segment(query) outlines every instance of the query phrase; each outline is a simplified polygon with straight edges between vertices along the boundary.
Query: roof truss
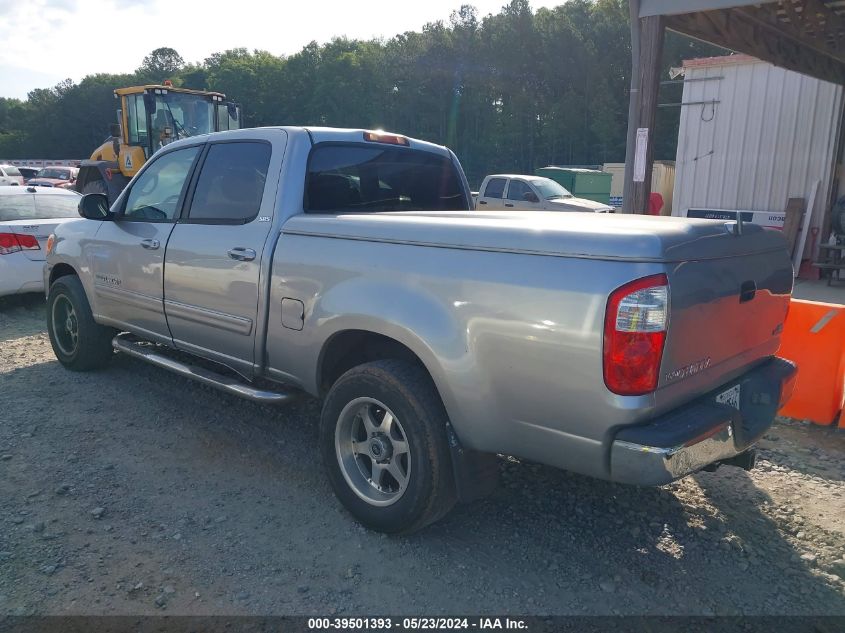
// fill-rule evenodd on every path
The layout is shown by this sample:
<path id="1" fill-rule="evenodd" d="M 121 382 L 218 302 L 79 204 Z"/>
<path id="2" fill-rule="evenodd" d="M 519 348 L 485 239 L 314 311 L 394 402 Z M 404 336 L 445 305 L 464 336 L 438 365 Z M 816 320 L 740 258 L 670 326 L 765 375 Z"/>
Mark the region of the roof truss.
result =
<path id="1" fill-rule="evenodd" d="M 733 50 L 749 54 L 786 68 L 836 83 L 845 84 L 845 0 L 690 0 L 686 2 L 671 2 L 667 0 L 641 0 L 640 15 L 666 15 L 666 27 L 679 32 Z"/>

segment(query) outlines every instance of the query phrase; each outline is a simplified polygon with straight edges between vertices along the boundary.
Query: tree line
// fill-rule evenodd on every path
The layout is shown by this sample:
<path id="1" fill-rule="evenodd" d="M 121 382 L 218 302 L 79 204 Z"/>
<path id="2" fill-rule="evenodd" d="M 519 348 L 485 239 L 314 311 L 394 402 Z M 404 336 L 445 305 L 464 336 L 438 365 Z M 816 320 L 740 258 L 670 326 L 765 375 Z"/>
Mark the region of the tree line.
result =
<path id="1" fill-rule="evenodd" d="M 173 48 L 156 49 L 130 74 L 90 74 L 77 83 L 67 79 L 52 88 L 32 90 L 26 100 L 0 98 L 0 158 L 86 158 L 106 137 L 117 106 L 112 92 L 115 88 L 171 80 L 178 86 L 219 91 L 244 106 L 244 126 L 283 125 L 316 125 L 385 129 L 447 145 L 458 154 L 474 187 L 487 172 L 528 172 L 547 164 L 588 165 L 624 161 L 631 59 L 628 0 L 571 0 L 555 8 L 532 10 L 528 0 L 511 0 L 499 13 L 481 17 L 473 6 L 463 5 L 448 20 L 429 23 L 418 32 L 407 32 L 388 39 L 364 40 L 337 38 L 323 45 L 313 42 L 286 58 L 261 50 L 233 49 L 213 54 L 200 63 L 186 63 Z M 665 71 L 684 59 L 725 53 L 713 46 L 668 33 L 664 54 Z M 660 109 L 656 129 L 656 158 L 674 160 L 679 109 Z M 680 102 L 680 85 L 666 85 L 661 92 L 661 101 Z"/>

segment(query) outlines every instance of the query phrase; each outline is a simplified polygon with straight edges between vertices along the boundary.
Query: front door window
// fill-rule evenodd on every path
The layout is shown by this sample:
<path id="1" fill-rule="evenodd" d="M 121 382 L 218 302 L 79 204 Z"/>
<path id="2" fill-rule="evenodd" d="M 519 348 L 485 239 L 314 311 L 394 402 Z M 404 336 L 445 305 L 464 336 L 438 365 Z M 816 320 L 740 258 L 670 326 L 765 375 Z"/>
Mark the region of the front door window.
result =
<path id="1" fill-rule="evenodd" d="M 199 147 L 190 147 L 162 155 L 146 168 L 132 185 L 121 219 L 130 221 L 161 222 L 173 221 L 177 214 L 181 197 L 193 163 L 200 149 Z"/>
<path id="2" fill-rule="evenodd" d="M 526 182 L 518 180 L 511 180 L 510 183 L 507 196 L 508 200 L 519 202 L 527 202 L 526 194 L 532 193 L 529 186 Z"/>

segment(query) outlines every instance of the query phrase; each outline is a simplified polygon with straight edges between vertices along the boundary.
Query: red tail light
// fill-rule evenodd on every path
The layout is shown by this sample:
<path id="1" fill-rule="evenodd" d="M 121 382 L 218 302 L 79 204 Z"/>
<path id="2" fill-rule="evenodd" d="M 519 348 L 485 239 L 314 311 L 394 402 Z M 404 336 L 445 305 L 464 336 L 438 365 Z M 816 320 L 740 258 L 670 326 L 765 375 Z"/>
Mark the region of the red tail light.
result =
<path id="1" fill-rule="evenodd" d="M 35 236 L 31 235 L 8 233 L 0 233 L 0 255 L 4 255 L 9 254 L 23 250 L 40 250 L 40 247 Z"/>
<path id="2" fill-rule="evenodd" d="M 604 339 L 604 381 L 609 390 L 620 395 L 641 395 L 653 392 L 657 387 L 668 322 L 668 280 L 665 274 L 658 274 L 637 280 L 623 286 L 612 292 L 608 300 L 605 318 Z"/>

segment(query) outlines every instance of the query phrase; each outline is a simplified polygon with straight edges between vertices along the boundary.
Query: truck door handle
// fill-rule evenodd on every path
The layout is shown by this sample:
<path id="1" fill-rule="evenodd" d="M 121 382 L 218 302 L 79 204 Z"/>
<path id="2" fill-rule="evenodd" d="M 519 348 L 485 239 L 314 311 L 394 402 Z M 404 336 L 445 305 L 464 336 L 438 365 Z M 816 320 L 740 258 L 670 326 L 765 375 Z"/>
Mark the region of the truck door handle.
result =
<path id="1" fill-rule="evenodd" d="M 159 240 L 153 239 L 145 239 L 141 241 L 141 246 L 146 249 L 151 250 L 155 250 L 159 248 L 160 244 Z"/>
<path id="2" fill-rule="evenodd" d="M 482 200 L 481 202 L 480 200 L 478 204 L 483 205 L 489 204 L 486 201 Z"/>
<path id="3" fill-rule="evenodd" d="M 252 249 L 248 248 L 240 247 L 236 247 L 228 250 L 228 256 L 232 259 L 240 261 L 253 261 L 256 257 L 256 251 Z"/>
<path id="4" fill-rule="evenodd" d="M 740 303 L 748 302 L 754 298 L 756 294 L 756 283 L 752 280 L 742 283 L 740 291 Z"/>
<path id="5" fill-rule="evenodd" d="M 510 208 L 511 208 L 515 205 L 506 203 L 504 206 Z"/>

